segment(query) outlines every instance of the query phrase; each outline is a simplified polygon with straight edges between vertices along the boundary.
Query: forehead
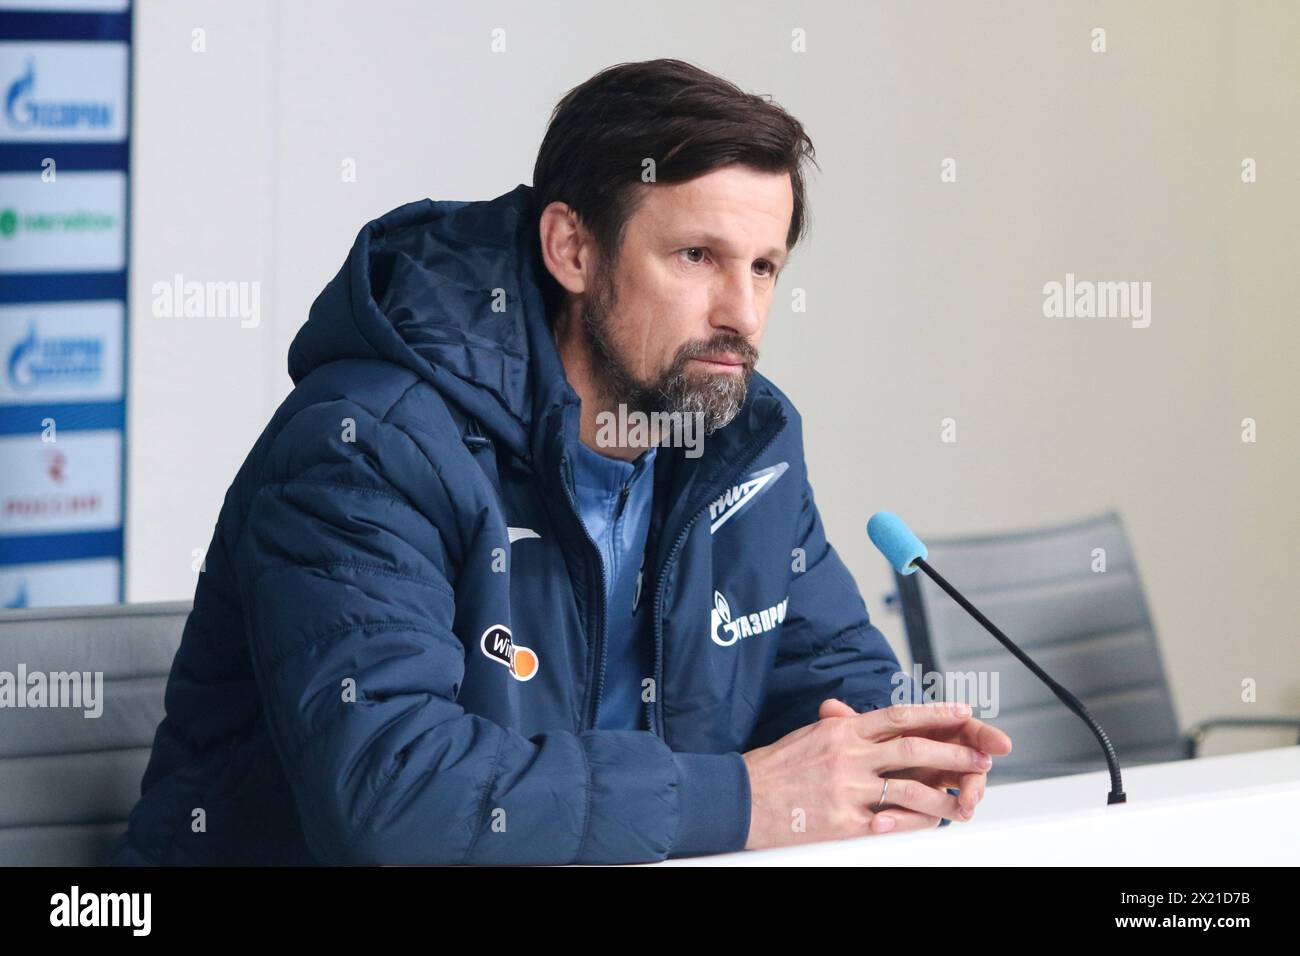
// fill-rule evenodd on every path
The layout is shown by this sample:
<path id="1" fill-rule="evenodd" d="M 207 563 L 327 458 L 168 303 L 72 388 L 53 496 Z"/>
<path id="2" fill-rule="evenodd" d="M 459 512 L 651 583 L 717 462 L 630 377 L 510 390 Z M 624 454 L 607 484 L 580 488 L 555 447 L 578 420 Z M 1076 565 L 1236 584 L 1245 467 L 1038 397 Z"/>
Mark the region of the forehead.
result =
<path id="1" fill-rule="evenodd" d="M 685 240 L 707 234 L 732 242 L 783 251 L 793 211 L 793 191 L 789 174 L 785 172 L 770 173 L 734 165 L 715 170 L 687 182 L 648 185 L 641 202 L 629 223 L 630 232 L 641 232 L 652 239 Z"/>

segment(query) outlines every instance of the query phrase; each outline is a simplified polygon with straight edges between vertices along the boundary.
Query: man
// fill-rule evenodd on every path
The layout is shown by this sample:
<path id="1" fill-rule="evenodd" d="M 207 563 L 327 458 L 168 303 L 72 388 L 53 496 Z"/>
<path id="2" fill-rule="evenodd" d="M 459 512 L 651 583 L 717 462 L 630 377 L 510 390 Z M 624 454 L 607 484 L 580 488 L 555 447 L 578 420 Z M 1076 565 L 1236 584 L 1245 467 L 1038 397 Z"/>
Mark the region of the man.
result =
<path id="1" fill-rule="evenodd" d="M 414 202 L 368 224 L 291 345 L 288 369 L 296 385 L 253 448 L 225 499 L 172 672 L 142 795 L 114 859 L 123 863 L 631 863 L 931 826 L 974 808 L 983 793 L 987 753 L 1009 752 L 1006 734 L 943 707 L 888 707 L 898 664 L 824 532 L 807 479 L 799 415 L 787 397 L 753 368 L 776 280 L 804 226 L 802 162 L 813 153 L 800 125 L 777 106 L 677 60 L 615 66 L 570 92 L 557 107 L 534 169 L 534 182 L 487 202 Z M 652 434 L 607 427 L 614 412 L 655 417 Z"/>

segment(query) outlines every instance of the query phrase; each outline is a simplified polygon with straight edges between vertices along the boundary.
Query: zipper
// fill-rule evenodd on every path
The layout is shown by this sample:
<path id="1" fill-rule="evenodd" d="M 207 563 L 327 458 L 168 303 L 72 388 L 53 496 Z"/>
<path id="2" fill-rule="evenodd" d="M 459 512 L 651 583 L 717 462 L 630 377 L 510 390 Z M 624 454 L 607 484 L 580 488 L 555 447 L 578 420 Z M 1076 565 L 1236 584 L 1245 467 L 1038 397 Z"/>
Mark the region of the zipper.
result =
<path id="1" fill-rule="evenodd" d="M 590 573 L 590 552 L 596 552 L 600 571 L 600 587 L 598 596 L 599 616 L 597 623 L 592 627 L 589 614 L 589 633 L 595 634 L 595 644 L 591 647 L 590 662 L 587 678 L 588 696 L 580 729 L 594 729 L 599 699 L 603 686 L 605 660 L 606 582 L 606 573 L 599 555 L 599 548 L 579 515 L 575 499 L 565 476 L 566 453 L 561 455 L 560 468 L 560 482 L 565 491 L 574 520 L 580 528 L 590 547 L 587 559 L 587 566 Z"/>
<path id="2" fill-rule="evenodd" d="M 576 502 L 563 475 L 567 454 L 561 457 L 561 478 L 572 509 L 593 551 L 597 553 L 601 572 L 600 611 L 599 623 L 596 629 L 598 654 L 593 647 L 593 661 L 594 673 L 589 672 L 588 687 L 592 687 L 590 703 L 587 709 L 591 728 L 595 730 L 599 705 L 603 697 L 603 687 L 607 661 L 607 620 L 608 614 L 606 592 L 606 572 L 603 561 L 599 556 L 599 549 L 577 511 Z M 630 494 L 631 480 L 622 487 L 616 507 L 614 533 L 617 541 L 618 523 Z"/>
<path id="3" fill-rule="evenodd" d="M 761 447 L 730 475 L 729 480 L 715 485 L 680 531 L 659 572 L 653 608 L 654 635 L 655 641 L 653 670 L 655 682 L 654 702 L 646 701 L 645 708 L 647 727 L 660 737 L 666 739 L 662 726 L 663 722 L 662 652 L 663 648 L 662 619 L 662 605 L 667 570 L 696 522 L 716 495 L 717 488 L 725 489 L 732 484 L 760 457 L 769 449 L 788 422 L 783 419 L 770 431 Z"/>

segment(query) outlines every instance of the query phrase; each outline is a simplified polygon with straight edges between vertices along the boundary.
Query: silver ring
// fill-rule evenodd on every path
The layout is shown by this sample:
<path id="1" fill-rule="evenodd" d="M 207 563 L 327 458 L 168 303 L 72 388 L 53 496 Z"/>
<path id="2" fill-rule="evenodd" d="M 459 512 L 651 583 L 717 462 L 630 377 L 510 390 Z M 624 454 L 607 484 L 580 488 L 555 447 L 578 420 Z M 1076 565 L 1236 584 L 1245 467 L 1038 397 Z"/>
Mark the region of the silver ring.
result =
<path id="1" fill-rule="evenodd" d="M 878 810 L 885 804 L 885 798 L 890 780 L 888 778 L 884 778 L 884 783 L 880 799 L 873 809 Z"/>

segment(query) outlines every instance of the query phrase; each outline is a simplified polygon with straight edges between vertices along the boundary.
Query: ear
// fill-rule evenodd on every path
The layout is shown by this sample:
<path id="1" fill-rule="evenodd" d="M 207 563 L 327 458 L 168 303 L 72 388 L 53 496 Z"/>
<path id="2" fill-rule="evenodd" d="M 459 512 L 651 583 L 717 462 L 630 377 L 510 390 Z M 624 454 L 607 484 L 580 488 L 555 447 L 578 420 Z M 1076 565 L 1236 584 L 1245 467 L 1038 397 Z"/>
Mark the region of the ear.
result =
<path id="1" fill-rule="evenodd" d="M 588 233 L 579 221 L 576 213 L 565 203 L 554 200 L 543 210 L 539 223 L 539 229 L 542 258 L 549 272 L 566 291 L 575 295 L 585 292 L 588 283 L 587 274 L 592 248 Z"/>

